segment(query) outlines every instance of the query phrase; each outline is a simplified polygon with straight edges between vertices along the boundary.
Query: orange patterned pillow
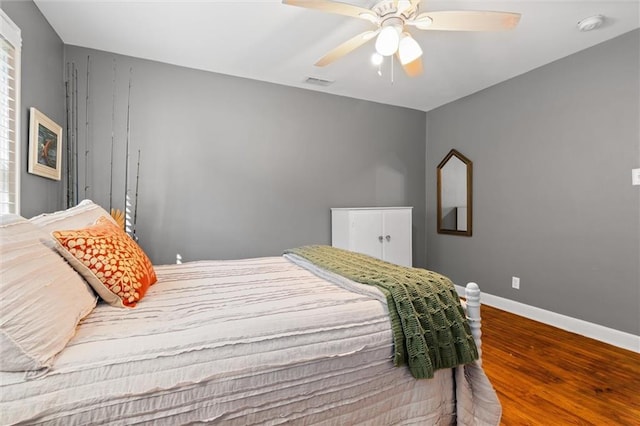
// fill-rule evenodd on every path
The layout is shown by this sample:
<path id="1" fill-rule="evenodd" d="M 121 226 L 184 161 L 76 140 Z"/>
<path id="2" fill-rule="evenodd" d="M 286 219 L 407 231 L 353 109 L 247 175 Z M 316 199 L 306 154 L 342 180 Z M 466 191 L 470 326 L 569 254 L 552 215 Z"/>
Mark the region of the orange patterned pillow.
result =
<path id="1" fill-rule="evenodd" d="M 52 234 L 60 244 L 62 254 L 69 262 L 89 283 L 94 289 L 105 301 L 114 306 L 134 307 L 138 301 L 142 299 L 149 286 L 157 281 L 156 275 L 150 260 L 138 245 L 121 229 L 106 217 L 99 217 L 93 225 L 77 230 L 53 231 Z"/>

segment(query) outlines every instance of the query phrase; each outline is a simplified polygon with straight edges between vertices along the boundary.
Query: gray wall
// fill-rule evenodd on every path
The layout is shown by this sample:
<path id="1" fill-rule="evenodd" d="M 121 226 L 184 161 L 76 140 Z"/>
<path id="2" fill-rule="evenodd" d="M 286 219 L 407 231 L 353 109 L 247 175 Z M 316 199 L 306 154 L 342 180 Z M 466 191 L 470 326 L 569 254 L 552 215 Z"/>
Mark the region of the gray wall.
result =
<path id="1" fill-rule="evenodd" d="M 631 169 L 640 167 L 640 107 L 639 70 L 640 32 L 636 30 L 427 113 L 427 266 L 450 276 L 455 282 L 477 281 L 485 292 L 630 333 L 640 334 L 640 187 L 631 185 Z M 436 166 L 453 147 L 474 161 L 474 235 L 470 238 L 436 234 Z M 521 290 L 511 289 L 511 276 L 521 277 Z"/>
<path id="2" fill-rule="evenodd" d="M 21 126 L 20 130 L 22 167 L 21 178 L 21 215 L 27 217 L 46 211 L 53 211 L 65 207 L 64 181 L 55 181 L 27 173 L 29 125 L 29 108 L 34 107 L 63 127 L 64 132 L 65 120 L 65 104 L 63 54 L 64 46 L 61 40 L 32 1 L 9 1 L 3 0 L 1 4 L 2 10 L 20 27 L 22 36 L 21 79 Z"/>
<path id="3" fill-rule="evenodd" d="M 80 125 L 80 152 L 88 138 L 87 197 L 108 208 L 110 201 L 110 165 L 112 128 L 115 136 L 112 206 L 123 209 L 124 187 L 127 104 L 130 108 L 130 187 L 134 196 L 137 149 L 141 150 L 137 229 L 141 244 L 155 263 L 173 262 L 177 251 L 187 260 L 279 255 L 284 248 L 313 243 L 330 244 L 330 207 L 409 205 L 414 207 L 414 258 L 416 264 L 424 266 L 425 260 L 425 117 L 423 112 L 200 71 L 72 46 L 65 46 L 66 61 L 75 63 L 79 71 L 79 99 L 84 100 L 88 65 L 89 71 L 89 130 Z M 85 123 L 85 105 L 81 100 L 78 122 Z M 84 187 L 84 166 L 80 163 L 80 188 Z M 126 101 L 130 74 L 132 81 L 130 103 Z M 112 112 L 115 104 L 115 120 L 112 126 Z M 114 67 L 116 86 L 114 103 Z"/>

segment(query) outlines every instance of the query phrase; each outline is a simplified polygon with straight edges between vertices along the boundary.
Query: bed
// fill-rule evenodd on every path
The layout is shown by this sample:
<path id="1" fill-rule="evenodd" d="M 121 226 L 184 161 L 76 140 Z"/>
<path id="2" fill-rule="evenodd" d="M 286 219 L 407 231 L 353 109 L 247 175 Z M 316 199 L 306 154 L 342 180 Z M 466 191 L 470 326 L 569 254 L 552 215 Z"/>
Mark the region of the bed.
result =
<path id="1" fill-rule="evenodd" d="M 48 233 L 53 228 L 87 225 L 104 213 L 100 207 L 85 201 L 76 208 L 32 220 L 4 220 L 2 226 L 2 336 L 24 341 L 23 348 L 36 353 L 33 335 L 61 334 L 63 343 L 30 357 L 30 367 L 7 364 L 8 354 L 2 347 L 3 362 L 0 374 L 0 423 L 5 424 L 197 424 L 252 425 L 256 424 L 332 425 L 451 424 L 498 425 L 502 408 L 479 360 L 452 368 L 435 370 L 429 379 L 415 379 L 405 366 L 394 366 L 394 340 L 386 297 L 377 287 L 359 283 L 313 265 L 295 254 L 251 259 L 192 262 L 154 267 L 157 280 L 134 308 L 113 306 L 93 296 L 81 303 L 67 295 L 61 303 L 83 304 L 63 328 L 64 318 L 54 318 L 68 312 L 72 307 L 51 308 L 54 294 L 47 294 L 46 306 L 30 303 L 17 314 L 5 314 L 19 303 L 13 296 L 18 268 L 9 267 L 15 258 L 23 258 L 25 234 L 36 233 L 42 246 L 39 266 L 54 253 Z M 476 346 L 480 347 L 479 291 L 475 283 L 467 286 L 465 309 Z M 29 309 L 35 309 L 44 330 L 25 333 L 24 328 L 34 327 L 24 316 Z M 79 275 L 64 260 L 66 283 Z M 17 224 L 30 230 L 6 231 Z M 34 224 L 44 233 L 31 229 Z"/>

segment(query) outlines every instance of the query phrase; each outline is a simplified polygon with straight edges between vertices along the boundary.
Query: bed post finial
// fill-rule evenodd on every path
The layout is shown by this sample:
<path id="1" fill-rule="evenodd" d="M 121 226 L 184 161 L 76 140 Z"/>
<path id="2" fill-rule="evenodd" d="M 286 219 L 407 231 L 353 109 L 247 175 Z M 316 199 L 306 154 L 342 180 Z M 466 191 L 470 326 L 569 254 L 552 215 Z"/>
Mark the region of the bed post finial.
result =
<path id="1" fill-rule="evenodd" d="M 482 364 L 481 336 L 482 334 L 481 328 L 480 301 L 480 290 L 478 284 L 471 282 L 467 284 L 465 290 L 467 318 L 470 326 L 471 332 L 477 347 L 479 356 L 478 361 L 478 365 Z"/>

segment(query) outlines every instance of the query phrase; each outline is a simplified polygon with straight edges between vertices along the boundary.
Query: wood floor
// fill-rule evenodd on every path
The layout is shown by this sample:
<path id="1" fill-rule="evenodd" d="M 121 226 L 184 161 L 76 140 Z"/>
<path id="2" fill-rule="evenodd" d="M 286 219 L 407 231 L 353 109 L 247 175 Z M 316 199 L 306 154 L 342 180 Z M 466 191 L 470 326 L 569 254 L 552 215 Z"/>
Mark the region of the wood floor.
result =
<path id="1" fill-rule="evenodd" d="M 483 366 L 497 392 L 503 407 L 502 425 L 640 425 L 640 354 L 622 349 L 483 305 L 482 316 Z"/>

